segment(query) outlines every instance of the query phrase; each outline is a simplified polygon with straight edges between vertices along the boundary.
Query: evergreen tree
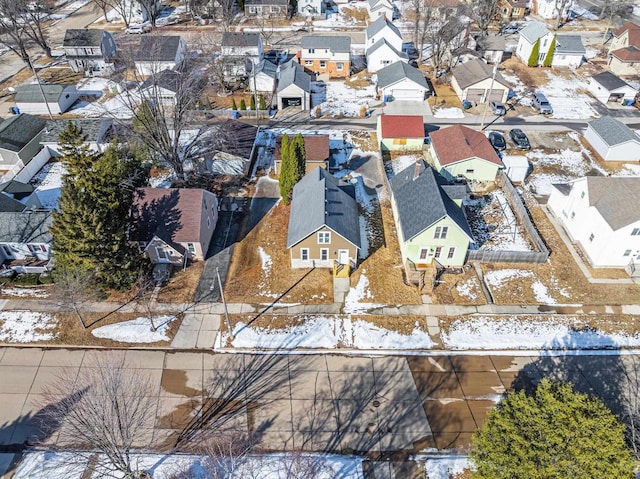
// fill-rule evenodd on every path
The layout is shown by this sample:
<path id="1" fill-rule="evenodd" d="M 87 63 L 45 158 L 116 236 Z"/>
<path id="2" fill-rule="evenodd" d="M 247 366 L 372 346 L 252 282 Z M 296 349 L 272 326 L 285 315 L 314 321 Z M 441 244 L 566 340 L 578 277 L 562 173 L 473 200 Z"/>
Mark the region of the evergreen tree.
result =
<path id="1" fill-rule="evenodd" d="M 295 182 L 295 166 L 293 163 L 290 151 L 293 145 L 290 144 L 288 135 L 285 133 L 282 138 L 280 151 L 281 153 L 281 165 L 279 177 L 279 185 L 281 197 L 284 204 L 289 204 Z"/>
<path id="2" fill-rule="evenodd" d="M 533 67 L 538 66 L 538 62 L 539 50 L 540 41 L 538 38 L 535 43 L 532 49 L 528 62 L 528 66 Z"/>
<path id="3" fill-rule="evenodd" d="M 294 138 L 291 149 L 292 161 L 294 165 L 295 171 L 294 181 L 294 185 L 305 175 L 306 171 L 306 153 L 304 139 L 301 133 L 298 133 Z"/>
<path id="4" fill-rule="evenodd" d="M 255 95 L 252 95 L 250 98 L 250 110 L 256 110 L 256 106 Z"/>
<path id="5" fill-rule="evenodd" d="M 266 101 L 264 95 L 260 95 L 259 98 L 259 109 L 263 111 L 267 110 Z"/>
<path id="6" fill-rule="evenodd" d="M 548 50 L 543 63 L 543 66 L 547 67 L 551 67 L 555 50 L 556 44 L 556 37 L 554 34 L 554 36 Z"/>
<path id="7" fill-rule="evenodd" d="M 246 111 L 246 103 L 244 98 L 242 98 L 240 102 L 240 110 L 242 111 Z"/>
<path id="8" fill-rule="evenodd" d="M 545 379 L 540 382 L 533 396 L 526 395 L 524 391 L 509 393 L 496 408 L 489 413 L 483 425 L 473 436 L 473 446 L 471 455 L 476 467 L 473 477 L 477 479 L 559 479 L 574 478 L 589 479 L 608 478 L 629 479 L 633 477 L 633 462 L 624 438 L 624 427 L 599 399 L 574 391 L 570 385 L 558 383 Z"/>
<path id="9" fill-rule="evenodd" d="M 234 97 L 232 100 L 232 109 L 233 111 L 237 111 L 238 107 L 237 109 L 237 105 Z"/>

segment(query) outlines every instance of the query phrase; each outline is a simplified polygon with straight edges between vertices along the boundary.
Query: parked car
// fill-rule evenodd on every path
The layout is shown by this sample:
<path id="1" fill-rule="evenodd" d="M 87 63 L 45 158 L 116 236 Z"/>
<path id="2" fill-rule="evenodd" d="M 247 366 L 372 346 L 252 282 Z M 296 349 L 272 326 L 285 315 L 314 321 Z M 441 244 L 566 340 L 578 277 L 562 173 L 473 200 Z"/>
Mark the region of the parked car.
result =
<path id="1" fill-rule="evenodd" d="M 537 112 L 543 114 L 552 114 L 553 110 L 551 105 L 548 100 L 544 94 L 538 92 L 533 94 L 532 105 Z"/>
<path id="2" fill-rule="evenodd" d="M 492 101 L 491 101 L 489 105 L 491 107 L 493 114 L 500 116 L 501 116 L 505 115 L 507 111 L 505 106 L 502 102 Z"/>
<path id="3" fill-rule="evenodd" d="M 520 128 L 517 128 L 510 130 L 509 135 L 511 139 L 518 149 L 525 150 L 530 150 L 531 146 L 528 138 L 524 132 Z"/>
<path id="4" fill-rule="evenodd" d="M 502 151 L 506 149 L 506 141 L 503 135 L 498 132 L 492 131 L 487 134 L 488 140 L 496 151 Z"/>
<path id="5" fill-rule="evenodd" d="M 142 34 L 147 33 L 151 31 L 151 26 L 147 24 L 133 24 L 126 28 L 125 33 L 130 34 Z"/>
<path id="6" fill-rule="evenodd" d="M 514 34 L 518 33 L 519 29 L 519 25 L 515 24 L 513 24 L 505 27 L 501 29 L 500 33 L 503 34 Z"/>

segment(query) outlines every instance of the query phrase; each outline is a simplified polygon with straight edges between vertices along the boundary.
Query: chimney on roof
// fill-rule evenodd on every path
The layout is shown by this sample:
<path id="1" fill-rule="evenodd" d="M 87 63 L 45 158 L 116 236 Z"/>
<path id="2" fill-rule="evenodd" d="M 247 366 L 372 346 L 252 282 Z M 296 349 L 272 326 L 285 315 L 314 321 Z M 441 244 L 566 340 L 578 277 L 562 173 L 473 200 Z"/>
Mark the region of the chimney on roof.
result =
<path id="1" fill-rule="evenodd" d="M 414 167 L 414 171 L 413 180 L 415 180 L 419 177 L 421 172 L 422 166 L 421 160 L 417 160 L 415 163 Z"/>

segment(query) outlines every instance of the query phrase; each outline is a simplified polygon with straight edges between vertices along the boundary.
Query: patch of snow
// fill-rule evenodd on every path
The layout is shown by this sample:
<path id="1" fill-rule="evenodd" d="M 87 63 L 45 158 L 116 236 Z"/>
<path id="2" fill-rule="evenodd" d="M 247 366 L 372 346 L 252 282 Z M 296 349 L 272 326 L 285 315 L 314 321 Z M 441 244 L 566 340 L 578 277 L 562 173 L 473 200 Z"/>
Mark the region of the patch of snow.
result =
<path id="1" fill-rule="evenodd" d="M 494 287 L 498 288 L 502 286 L 505 282 L 515 279 L 526 277 L 532 277 L 533 275 L 532 271 L 517 269 L 502 269 L 500 270 L 491 270 L 484 274 L 484 279 L 487 284 Z"/>
<path id="2" fill-rule="evenodd" d="M 588 86 L 587 82 L 576 78 L 566 79 L 556 75 L 552 72 L 547 71 L 546 73 L 549 78 L 549 82 L 543 87 L 540 90 L 548 99 L 554 111 L 552 117 L 560 119 L 571 119 L 584 120 L 599 116 L 591 106 L 593 100 L 583 91 L 587 91 Z"/>
<path id="3" fill-rule="evenodd" d="M 272 259 L 270 255 L 260 246 L 258 248 L 258 253 L 260 257 L 262 269 L 266 277 L 270 275 L 272 264 Z"/>
<path id="4" fill-rule="evenodd" d="M 57 320 L 49 314 L 30 311 L 2 311 L 0 314 L 0 341 L 10 343 L 27 343 L 51 340 L 56 337 L 52 331 L 57 327 Z"/>
<path id="5" fill-rule="evenodd" d="M 589 329 L 580 329 L 583 325 L 580 320 L 573 318 L 567 318 L 565 322 L 556 317 L 541 318 L 540 322 L 520 321 L 515 318 L 499 319 L 481 316 L 456 320 L 450 325 L 449 330 L 441 332 L 441 338 L 446 348 L 458 350 L 469 349 L 576 349 L 617 347 L 640 347 L 640 334 L 630 335 L 623 333 L 606 333 Z"/>
<path id="6" fill-rule="evenodd" d="M 80 479 L 89 462 L 89 456 L 73 452 L 40 451 L 24 454 L 16 469 L 13 479 Z"/>
<path id="7" fill-rule="evenodd" d="M 108 116 L 120 119 L 128 119 L 133 117 L 133 113 L 129 101 L 120 96 L 116 96 L 105 100 L 100 99 L 92 102 L 82 101 L 75 103 L 69 111 L 69 113 L 85 117 L 95 118 Z"/>
<path id="8" fill-rule="evenodd" d="M 46 298 L 49 296 L 49 292 L 45 290 L 40 289 L 28 288 L 2 288 L 0 291 L 1 294 L 9 296 L 23 297 L 40 298 Z"/>
<path id="9" fill-rule="evenodd" d="M 363 270 L 361 274 L 358 282 L 355 288 L 351 288 L 345 298 L 344 308 L 344 312 L 348 314 L 361 313 L 365 313 L 371 309 L 383 306 L 378 304 L 361 302 L 364 299 L 374 299 L 368 288 L 369 284 L 369 280 L 366 276 L 366 270 Z"/>
<path id="10" fill-rule="evenodd" d="M 377 326 L 362 320 L 355 320 L 352 325 L 353 341 L 351 346 L 360 349 L 428 349 L 432 348 L 434 344 L 428 333 L 420 329 L 418 323 L 409 336 Z"/>
<path id="11" fill-rule="evenodd" d="M 364 88 L 353 88 L 345 81 L 330 81 L 328 82 L 315 82 L 312 88 L 312 107 L 311 114 L 316 116 L 316 108 L 319 104 L 321 110 L 320 116 L 327 115 L 331 117 L 343 116 L 346 117 L 355 117 L 360 116 L 360 111 L 363 106 L 368 109 L 370 104 L 375 101 L 375 87 L 372 83 Z"/>
<path id="12" fill-rule="evenodd" d="M 131 343 L 148 343 L 170 340 L 167 334 L 171 322 L 177 318 L 173 316 L 154 317 L 153 323 L 157 329 L 152 332 L 151 321 L 149 317 L 139 317 L 132 320 L 112 324 L 99 327 L 92 331 L 93 336 L 100 338 L 109 339 L 120 342 Z"/>
<path id="13" fill-rule="evenodd" d="M 536 299 L 539 303 L 546 304 L 557 304 L 557 302 L 554 298 L 550 296 L 548 289 L 544 284 L 537 280 L 532 283 L 532 289 L 534 293 Z"/>
<path id="14" fill-rule="evenodd" d="M 447 108 L 440 108 L 435 110 L 433 114 L 434 118 L 440 118 L 457 119 L 465 117 L 464 113 L 460 108 L 454 107 L 449 107 Z"/>
<path id="15" fill-rule="evenodd" d="M 427 456 L 424 460 L 426 477 L 429 479 L 450 479 L 458 474 L 462 474 L 464 470 L 470 467 L 470 461 L 468 457 L 453 456 L 449 457 L 431 457 Z"/>
<path id="16" fill-rule="evenodd" d="M 177 176 L 173 170 L 174 169 L 167 169 L 166 171 L 153 177 L 149 178 L 149 183 L 150 187 L 157 188 L 170 188 L 172 184 L 177 178 Z"/>
<path id="17" fill-rule="evenodd" d="M 423 155 L 419 154 L 411 154 L 409 155 L 401 155 L 392 159 L 391 161 L 385 162 L 385 171 L 389 179 L 402 171 L 410 166 L 415 165 L 416 162 L 420 160 L 424 160 Z"/>
<path id="18" fill-rule="evenodd" d="M 456 289 L 457 293 L 462 297 L 474 301 L 478 296 L 478 291 L 480 287 L 476 279 L 474 278 L 470 278 L 465 281 L 457 284 Z"/>
<path id="19" fill-rule="evenodd" d="M 63 177 L 66 172 L 66 168 L 63 162 L 48 162 L 31 180 L 35 187 L 35 193 L 43 207 L 47 209 L 56 209 L 61 192 Z"/>

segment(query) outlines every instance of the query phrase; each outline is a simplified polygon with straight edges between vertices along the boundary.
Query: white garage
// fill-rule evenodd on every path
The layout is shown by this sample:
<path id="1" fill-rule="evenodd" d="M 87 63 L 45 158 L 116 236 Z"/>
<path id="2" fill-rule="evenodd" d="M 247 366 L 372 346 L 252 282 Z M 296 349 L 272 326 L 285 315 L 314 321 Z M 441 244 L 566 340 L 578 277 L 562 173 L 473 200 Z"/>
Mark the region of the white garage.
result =
<path id="1" fill-rule="evenodd" d="M 618 120 L 609 116 L 605 116 L 589 122 L 584 137 L 599 155 L 606 161 L 635 162 L 640 161 L 640 137 L 633 132 L 630 128 Z"/>
<path id="2" fill-rule="evenodd" d="M 588 88 L 589 92 L 602 103 L 606 104 L 611 102 L 620 103 L 626 100 L 631 100 L 635 98 L 638 91 L 620 78 L 609 71 L 605 71 L 590 78 Z"/>
<path id="3" fill-rule="evenodd" d="M 423 74 L 417 69 L 403 62 L 399 61 L 379 70 L 377 73 L 376 87 L 379 94 L 386 103 L 394 100 L 417 101 L 422 102 L 432 93 Z"/>

